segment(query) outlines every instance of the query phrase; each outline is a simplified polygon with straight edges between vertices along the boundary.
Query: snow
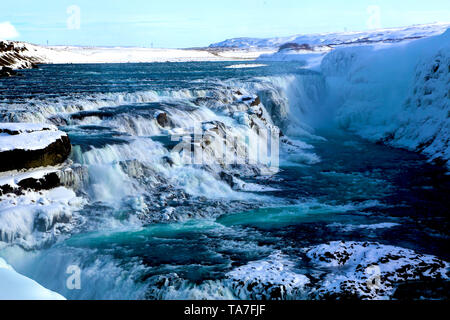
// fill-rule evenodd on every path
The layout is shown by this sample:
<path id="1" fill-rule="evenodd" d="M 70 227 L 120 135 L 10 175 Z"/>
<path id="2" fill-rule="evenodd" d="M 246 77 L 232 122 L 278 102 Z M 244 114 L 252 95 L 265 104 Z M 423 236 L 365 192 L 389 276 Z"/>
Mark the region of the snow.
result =
<path id="1" fill-rule="evenodd" d="M 339 48 L 326 55 L 321 64 L 321 71 L 326 77 L 331 101 L 334 105 L 337 123 L 342 127 L 358 134 L 364 138 L 374 141 L 382 141 L 394 146 L 422 152 L 432 159 L 438 158 L 448 161 L 450 157 L 449 145 L 450 125 L 448 114 L 450 107 L 450 100 L 448 96 L 448 84 L 450 80 L 450 30 L 441 35 L 409 42 L 389 45 Z"/>
<path id="2" fill-rule="evenodd" d="M 234 69 L 251 68 L 263 67 L 268 66 L 265 64 L 238 64 L 234 65 L 231 65 L 224 68 L 230 69 Z"/>
<path id="3" fill-rule="evenodd" d="M 66 300 L 63 296 L 47 289 L 42 286 L 35 281 L 24 276 L 16 272 L 4 259 L 0 258 L 0 300 Z"/>
<path id="4" fill-rule="evenodd" d="M 48 125 L 28 123 L 0 123 L 0 152 L 9 151 L 18 149 L 25 150 L 38 150 L 46 148 L 49 145 L 67 134 L 59 130 L 54 125 Z"/>
<path id="5" fill-rule="evenodd" d="M 48 130 L 57 130 L 56 126 L 47 124 L 31 123 L 0 123 L 0 132 L 3 130 L 7 130 L 16 132 L 20 133 L 27 132 L 39 131 Z"/>

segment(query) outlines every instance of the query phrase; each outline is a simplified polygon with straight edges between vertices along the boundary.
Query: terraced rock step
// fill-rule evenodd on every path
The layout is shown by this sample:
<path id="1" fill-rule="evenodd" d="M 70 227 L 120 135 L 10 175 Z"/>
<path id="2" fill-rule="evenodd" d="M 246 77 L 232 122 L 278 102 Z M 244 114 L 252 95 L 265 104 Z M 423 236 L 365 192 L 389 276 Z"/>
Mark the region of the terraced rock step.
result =
<path id="1" fill-rule="evenodd" d="M 12 170 L 28 169 L 39 167 L 56 165 L 64 162 L 68 157 L 71 151 L 71 145 L 67 134 L 58 130 L 55 126 L 38 124 L 22 123 L 0 123 L 0 172 Z"/>

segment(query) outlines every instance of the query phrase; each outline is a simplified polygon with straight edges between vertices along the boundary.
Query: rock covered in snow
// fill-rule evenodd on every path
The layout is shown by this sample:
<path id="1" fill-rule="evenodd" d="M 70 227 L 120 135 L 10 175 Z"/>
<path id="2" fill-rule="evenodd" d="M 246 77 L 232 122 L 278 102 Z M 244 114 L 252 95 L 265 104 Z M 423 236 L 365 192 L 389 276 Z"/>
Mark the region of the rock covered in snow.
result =
<path id="1" fill-rule="evenodd" d="M 442 288 L 448 280 L 449 270 L 449 264 L 434 256 L 417 253 L 409 249 L 369 242 L 334 241 L 302 249 L 306 259 L 302 262 L 303 253 L 299 258 L 297 266 L 295 261 L 278 251 L 264 259 L 250 262 L 227 273 L 224 281 L 233 291 L 237 298 L 243 299 L 377 299 L 402 298 L 403 293 L 396 294 L 397 288 L 401 285 L 421 284 L 425 285 L 439 283 Z M 305 265 L 306 261 L 308 268 L 300 267 Z M 306 270 L 312 270 L 306 274 Z"/>
<path id="2" fill-rule="evenodd" d="M 303 290 L 305 285 L 309 283 L 309 279 L 304 275 L 295 269 L 295 263 L 290 260 L 280 252 L 276 252 L 264 260 L 254 261 L 230 271 L 226 276 L 226 280 L 233 289 L 237 297 L 241 299 L 273 300 L 286 299 L 300 299 L 304 294 Z"/>
<path id="3" fill-rule="evenodd" d="M 58 130 L 54 125 L 49 125 L 26 123 L 0 123 L 0 171 L 7 171 L 17 169 L 26 169 L 44 166 L 55 165 L 64 162 L 70 154 L 71 149 L 71 145 L 67 134 Z"/>
<path id="4" fill-rule="evenodd" d="M 334 241 L 306 249 L 306 255 L 310 258 L 312 263 L 329 271 L 320 282 L 318 287 L 313 294 L 316 298 L 339 298 L 374 299 L 389 299 L 394 293 L 398 285 L 410 281 L 417 281 L 448 280 L 449 264 L 431 255 L 420 254 L 408 249 L 368 242 L 350 242 Z"/>
<path id="5" fill-rule="evenodd" d="M 0 300 L 66 300 L 63 296 L 47 289 L 42 286 L 35 281 L 16 272 L 4 259 L 0 258 Z"/>

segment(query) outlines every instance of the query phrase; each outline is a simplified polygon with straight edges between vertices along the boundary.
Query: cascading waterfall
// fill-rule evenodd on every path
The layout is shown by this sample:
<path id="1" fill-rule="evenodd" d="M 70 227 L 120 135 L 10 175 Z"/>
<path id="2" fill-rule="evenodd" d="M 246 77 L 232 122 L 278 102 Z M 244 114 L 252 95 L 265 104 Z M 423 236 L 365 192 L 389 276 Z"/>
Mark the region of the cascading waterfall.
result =
<path id="1" fill-rule="evenodd" d="M 314 246 L 338 239 L 360 240 L 367 236 L 375 240 L 382 239 L 384 229 L 405 227 L 396 232 L 411 233 L 408 223 L 389 213 L 398 209 L 390 198 L 398 168 L 389 166 L 389 176 L 370 167 L 390 159 L 403 159 L 408 174 L 415 175 L 416 156 L 402 151 L 392 152 L 343 133 L 322 137 L 329 130 L 337 131 L 334 104 L 339 100 L 330 81 L 320 73 L 304 70 L 297 63 L 271 63 L 267 66 L 242 70 L 220 63 L 180 64 L 176 66 L 161 64 L 141 66 L 146 79 L 136 79 L 136 66 L 108 66 L 104 68 L 126 68 L 118 77 L 130 77 L 137 87 L 129 87 L 109 74 L 118 86 L 111 89 L 110 84 L 92 86 L 88 79 L 72 92 L 51 92 L 60 89 L 54 84 L 48 88 L 37 87 L 35 96 L 18 102 L 16 88 L 2 98 L 5 106 L 2 121 L 23 121 L 56 123 L 69 134 L 74 148 L 61 180 L 86 202 L 73 215 L 68 231 L 45 243 L 24 239 L 20 242 L 5 243 L 0 249 L 0 253 L 16 270 L 71 299 L 154 299 L 315 298 L 323 294 L 311 286 L 322 281 L 313 272 L 324 272 L 319 258 L 312 267 L 304 264 L 307 256 L 320 249 Z M 280 167 L 273 168 L 266 162 L 251 163 L 247 157 L 260 151 L 248 141 L 263 145 L 267 136 L 279 138 Z M 72 291 L 65 285 L 69 266 L 80 267 L 82 288 Z M 203 163 L 186 164 L 184 159 L 197 149 L 202 151 Z M 385 249 L 371 243 L 363 246 L 373 256 L 383 257 Z M 404 257 L 414 266 L 421 265 L 413 253 L 407 252 Z M 167 68 L 177 68 L 181 73 L 170 78 L 164 77 Z M 285 271 L 268 285 L 269 275 L 280 268 Z M 216 150 L 232 155 L 233 163 L 227 163 Z M 57 66 L 43 66 L 44 72 L 55 73 Z M 358 243 L 344 250 L 363 250 Z M 94 79 L 103 73 L 93 74 L 90 66 L 86 70 Z M 288 296 L 278 297 L 281 286 Z M 253 274 L 247 271 L 253 267 L 260 271 Z M 312 274 L 302 274 L 313 267 Z M 286 284 L 284 279 L 292 279 L 292 284 Z M 256 290 L 247 290 L 247 284 Z"/>

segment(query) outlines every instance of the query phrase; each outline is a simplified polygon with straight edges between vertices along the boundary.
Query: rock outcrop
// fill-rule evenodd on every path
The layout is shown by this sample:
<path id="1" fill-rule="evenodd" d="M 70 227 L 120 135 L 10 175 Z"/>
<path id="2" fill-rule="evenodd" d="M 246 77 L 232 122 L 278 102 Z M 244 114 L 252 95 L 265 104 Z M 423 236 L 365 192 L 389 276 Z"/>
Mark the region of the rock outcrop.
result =
<path id="1" fill-rule="evenodd" d="M 14 69 L 28 69 L 35 68 L 37 63 L 43 63 L 42 59 L 38 57 L 36 52 L 31 52 L 27 45 L 28 44 L 12 41 L 0 41 L 0 67 L 4 67 L 0 72 L 0 77 L 9 75 L 4 74 L 3 72 L 5 68 Z M 11 74 L 8 76 L 15 75 L 16 74 Z"/>
<path id="2" fill-rule="evenodd" d="M 56 165 L 64 162 L 68 157 L 71 151 L 71 145 L 67 134 L 58 130 L 55 126 L 49 125 L 18 123 L 0 123 L 0 171 L 27 169 L 39 167 Z"/>

